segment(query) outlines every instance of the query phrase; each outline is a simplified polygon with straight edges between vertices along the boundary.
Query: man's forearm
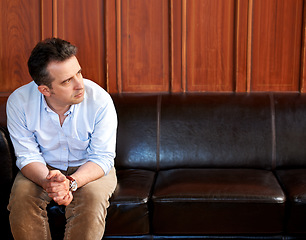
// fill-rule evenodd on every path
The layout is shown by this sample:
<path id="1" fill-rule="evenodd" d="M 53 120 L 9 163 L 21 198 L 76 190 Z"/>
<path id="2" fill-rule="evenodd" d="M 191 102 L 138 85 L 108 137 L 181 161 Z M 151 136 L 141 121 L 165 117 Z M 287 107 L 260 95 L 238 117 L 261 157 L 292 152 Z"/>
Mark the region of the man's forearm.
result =
<path id="1" fill-rule="evenodd" d="M 104 176 L 104 172 L 100 166 L 95 163 L 89 161 L 81 166 L 79 168 L 76 172 L 72 174 L 72 177 L 77 180 L 78 187 L 81 187 L 88 183 L 97 179 Z M 49 173 L 49 169 L 43 164 L 38 162 L 34 162 L 27 165 L 21 169 L 21 171 L 25 177 L 26 177 L 37 184 L 45 189 L 48 181 L 47 181 L 46 177 Z"/>
<path id="2" fill-rule="evenodd" d="M 89 161 L 89 162 L 86 163 L 79 167 L 77 171 L 71 175 L 76 181 L 79 189 L 80 186 L 81 187 L 90 182 L 98 179 L 104 176 L 105 175 L 104 172 L 100 166 L 95 163 Z"/>
<path id="3" fill-rule="evenodd" d="M 43 163 L 38 162 L 34 162 L 27 165 L 21 169 L 22 174 L 29 179 L 38 185 L 45 189 L 46 187 L 47 180 L 46 179 L 47 174 L 48 176 L 49 170 Z"/>

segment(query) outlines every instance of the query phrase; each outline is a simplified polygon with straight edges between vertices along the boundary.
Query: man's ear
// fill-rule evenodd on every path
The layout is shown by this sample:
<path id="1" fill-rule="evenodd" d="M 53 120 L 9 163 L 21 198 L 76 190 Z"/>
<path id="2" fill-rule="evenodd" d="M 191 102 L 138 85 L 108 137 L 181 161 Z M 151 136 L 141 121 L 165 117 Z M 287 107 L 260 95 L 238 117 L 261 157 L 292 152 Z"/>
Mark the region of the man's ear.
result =
<path id="1" fill-rule="evenodd" d="M 38 89 L 44 96 L 48 97 L 51 95 L 51 91 L 50 88 L 45 85 L 40 85 L 39 84 Z"/>

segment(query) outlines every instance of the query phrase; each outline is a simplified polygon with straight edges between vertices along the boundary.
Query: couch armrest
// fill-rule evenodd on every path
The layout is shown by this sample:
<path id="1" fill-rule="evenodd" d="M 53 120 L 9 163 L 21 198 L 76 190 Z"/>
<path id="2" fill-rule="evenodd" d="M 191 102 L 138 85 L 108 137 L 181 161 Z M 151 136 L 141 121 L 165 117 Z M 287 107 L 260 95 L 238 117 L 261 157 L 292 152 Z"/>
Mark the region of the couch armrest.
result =
<path id="1" fill-rule="evenodd" d="M 17 168 L 15 164 L 15 156 L 13 146 L 10 139 L 8 131 L 6 127 L 0 127 L 0 185 L 1 192 L 0 205 L 0 219 L 1 223 L 0 230 L 2 234 L 5 239 L 11 239 L 11 235 L 10 230 L 8 218 L 9 213 L 7 209 L 7 205 L 8 205 L 11 188 L 15 177 Z"/>
<path id="2" fill-rule="evenodd" d="M 10 139 L 8 131 L 6 127 L 0 127 L 0 162 L 1 166 L 0 171 L 0 184 L 3 185 L 5 184 L 6 187 L 12 183 L 15 177 L 16 173 L 16 169 L 15 164 L 16 158 L 14 153 L 14 149 Z M 10 185 L 9 188 L 10 190 Z"/>

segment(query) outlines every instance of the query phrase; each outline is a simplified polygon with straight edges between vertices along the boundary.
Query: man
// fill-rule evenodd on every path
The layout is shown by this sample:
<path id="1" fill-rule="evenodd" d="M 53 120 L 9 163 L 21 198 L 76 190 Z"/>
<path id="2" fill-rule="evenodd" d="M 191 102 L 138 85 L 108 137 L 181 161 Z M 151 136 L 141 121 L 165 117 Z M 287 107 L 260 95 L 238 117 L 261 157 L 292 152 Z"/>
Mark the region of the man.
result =
<path id="1" fill-rule="evenodd" d="M 51 239 L 46 209 L 47 204 L 53 199 L 57 204 L 66 206 L 65 216 L 67 220 L 65 234 L 65 239 L 79 239 L 86 240 L 101 239 L 104 233 L 106 212 L 109 205 L 108 201 L 116 186 L 117 182 L 114 165 L 117 119 L 115 108 L 109 94 L 92 81 L 83 79 L 80 66 L 76 56 L 77 48 L 68 42 L 57 38 L 51 38 L 39 43 L 34 48 L 28 61 L 29 72 L 34 81 L 21 87 L 10 95 L 7 104 L 8 127 L 17 158 L 16 164 L 20 171 L 17 175 L 13 185 L 9 205 L 11 230 L 15 239 L 27 239 L 34 240 Z"/>

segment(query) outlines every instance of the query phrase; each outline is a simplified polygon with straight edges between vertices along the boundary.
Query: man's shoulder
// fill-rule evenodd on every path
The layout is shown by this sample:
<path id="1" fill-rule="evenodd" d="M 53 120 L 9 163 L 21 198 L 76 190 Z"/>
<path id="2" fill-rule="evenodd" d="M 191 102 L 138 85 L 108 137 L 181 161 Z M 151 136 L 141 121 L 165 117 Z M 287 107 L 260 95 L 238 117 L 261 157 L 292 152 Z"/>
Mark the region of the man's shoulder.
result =
<path id="1" fill-rule="evenodd" d="M 84 84 L 86 93 L 86 97 L 88 101 L 95 101 L 93 102 L 100 101 L 105 101 L 110 99 L 110 97 L 109 93 L 96 83 L 90 80 L 86 79 L 84 79 Z"/>
<path id="2" fill-rule="evenodd" d="M 84 77 L 83 82 L 84 80 L 84 85 L 86 89 L 86 90 L 95 91 L 105 91 L 102 87 L 93 81 L 88 79 L 85 79 Z"/>
<path id="3" fill-rule="evenodd" d="M 27 103 L 32 100 L 36 101 L 38 100 L 35 100 L 36 95 L 37 97 L 40 96 L 38 91 L 37 86 L 33 80 L 32 82 L 31 82 L 20 87 L 15 90 L 9 97 L 8 101 L 20 102 Z"/>
<path id="4" fill-rule="evenodd" d="M 31 82 L 20 87 L 13 91 L 13 93 L 9 96 L 25 96 L 32 95 L 37 92 L 38 92 L 37 87 L 37 86 L 33 80 L 32 82 Z"/>

